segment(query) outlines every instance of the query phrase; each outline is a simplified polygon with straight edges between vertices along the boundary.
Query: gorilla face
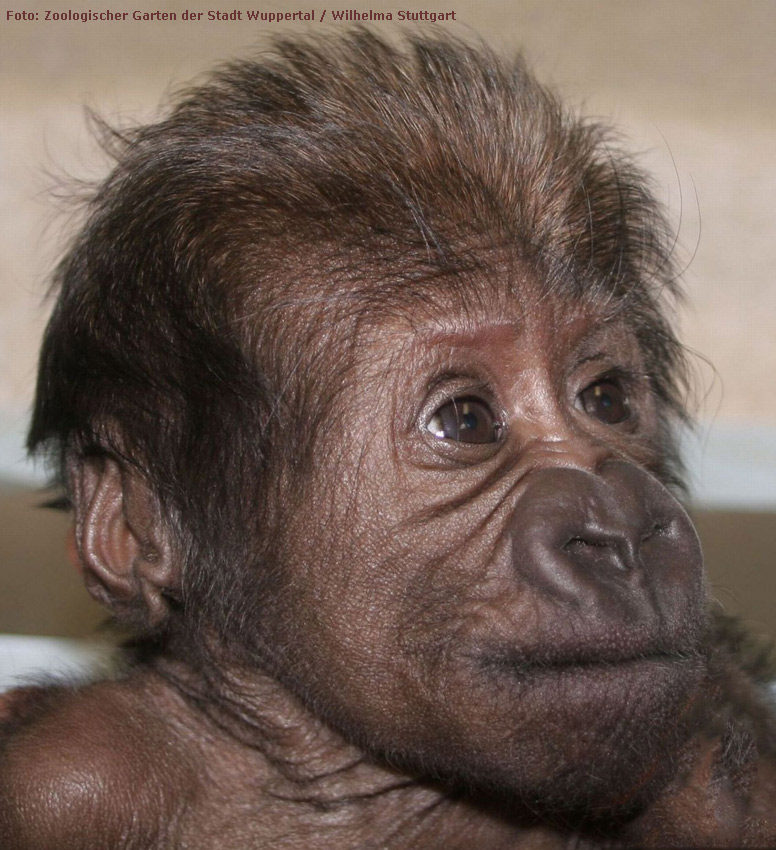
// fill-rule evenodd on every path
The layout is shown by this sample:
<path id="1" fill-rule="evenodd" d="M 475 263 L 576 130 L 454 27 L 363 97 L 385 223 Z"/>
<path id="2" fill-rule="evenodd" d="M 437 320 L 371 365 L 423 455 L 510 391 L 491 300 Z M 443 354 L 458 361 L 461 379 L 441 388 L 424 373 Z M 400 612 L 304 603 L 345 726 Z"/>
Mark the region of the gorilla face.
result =
<path id="1" fill-rule="evenodd" d="M 626 322 L 583 303 L 541 295 L 527 288 L 490 315 L 438 310 L 370 328 L 357 347 L 358 362 L 330 409 L 333 425 L 322 440 L 302 508 L 295 511 L 284 536 L 285 581 L 262 620 L 266 640 L 282 650 L 284 679 L 335 726 L 362 746 L 418 772 L 567 809 L 632 802 L 670 767 L 704 673 L 705 588 L 699 543 L 688 516 L 658 477 L 661 457 L 658 406 L 636 339 Z"/>

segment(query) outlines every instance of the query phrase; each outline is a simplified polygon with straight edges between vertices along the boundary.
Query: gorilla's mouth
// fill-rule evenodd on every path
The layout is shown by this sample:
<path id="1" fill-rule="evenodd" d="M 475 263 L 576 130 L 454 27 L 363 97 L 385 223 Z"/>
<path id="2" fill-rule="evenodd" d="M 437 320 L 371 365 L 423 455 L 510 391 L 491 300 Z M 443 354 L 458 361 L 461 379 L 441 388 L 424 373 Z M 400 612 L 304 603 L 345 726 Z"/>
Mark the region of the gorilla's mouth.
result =
<path id="1" fill-rule="evenodd" d="M 512 652 L 480 658 L 483 669 L 524 679 L 569 674 L 579 674 L 611 671 L 619 674 L 625 669 L 638 667 L 647 670 L 651 667 L 682 665 L 694 670 L 703 660 L 701 654 L 695 649 L 660 649 L 624 654 L 597 652 L 581 652 L 577 654 L 541 657 Z"/>

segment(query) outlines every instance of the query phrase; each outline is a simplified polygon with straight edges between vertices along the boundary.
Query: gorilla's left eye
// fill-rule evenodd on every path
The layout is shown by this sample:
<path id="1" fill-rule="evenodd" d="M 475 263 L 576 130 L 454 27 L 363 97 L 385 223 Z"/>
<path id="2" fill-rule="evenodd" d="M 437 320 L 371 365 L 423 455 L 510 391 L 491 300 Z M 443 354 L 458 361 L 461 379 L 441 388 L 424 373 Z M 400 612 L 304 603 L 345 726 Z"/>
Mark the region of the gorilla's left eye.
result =
<path id="1" fill-rule="evenodd" d="M 448 401 L 436 410 L 427 423 L 426 428 L 436 438 L 456 441 L 461 443 L 480 444 L 497 442 L 502 432 L 502 428 L 487 403 L 480 399 L 472 397 L 459 397 Z"/>
<path id="2" fill-rule="evenodd" d="M 617 383 L 611 380 L 601 380 L 589 386 L 579 394 L 578 399 L 581 409 L 588 415 L 606 424 L 618 424 L 628 419 L 630 415 L 630 410 L 627 396 L 623 388 Z"/>

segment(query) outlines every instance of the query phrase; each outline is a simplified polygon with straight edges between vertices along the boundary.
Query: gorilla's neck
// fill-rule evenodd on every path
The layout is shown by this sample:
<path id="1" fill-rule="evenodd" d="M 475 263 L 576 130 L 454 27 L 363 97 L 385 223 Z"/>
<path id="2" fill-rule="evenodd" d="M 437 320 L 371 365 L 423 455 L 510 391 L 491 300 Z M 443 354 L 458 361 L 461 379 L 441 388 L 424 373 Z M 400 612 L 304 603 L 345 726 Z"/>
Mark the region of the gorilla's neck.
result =
<path id="1" fill-rule="evenodd" d="M 525 810 L 513 820 L 503 814 L 508 807 L 477 802 L 442 785 L 418 779 L 375 760 L 331 728 L 274 678 L 256 671 L 222 673 L 214 684 L 180 664 L 167 661 L 154 665 L 170 701 L 168 715 L 187 738 L 182 742 L 181 753 L 199 753 L 203 783 L 184 829 L 192 831 L 192 847 L 268 846 L 293 849 L 314 846 L 319 850 L 379 847 L 383 850 L 436 850 L 563 848 L 572 837 L 569 830 L 525 818 Z M 745 835 L 747 818 L 741 793 L 741 780 L 722 775 L 722 757 L 731 744 L 729 727 L 725 734 L 700 734 L 688 745 L 679 773 L 646 813 L 608 833 L 629 842 L 663 842 L 665 824 L 682 824 L 682 830 L 669 836 L 681 843 L 707 833 L 710 839 L 720 836 L 720 825 L 725 824 L 724 838 L 730 843 Z M 764 781 L 764 801 L 771 799 L 774 776 Z M 198 843 L 205 834 L 223 843 Z M 600 846 L 593 837 L 577 846 Z M 748 783 L 754 771 L 747 769 Z"/>
<path id="2" fill-rule="evenodd" d="M 192 833 L 225 836 L 233 829 L 235 838 L 224 841 L 223 846 L 261 846 L 347 850 L 375 846 L 387 850 L 481 848 L 513 850 L 528 833 L 482 804 L 472 802 L 460 794 L 435 783 L 424 782 L 374 760 L 319 719 L 273 677 L 259 673 L 221 675 L 215 685 L 180 664 L 166 661 L 154 665 L 155 673 L 162 676 L 174 702 L 190 716 L 174 724 L 195 740 L 183 742 L 186 750 L 201 752 L 209 777 L 205 793 L 213 797 L 212 804 L 196 807 Z M 545 830 L 529 830 L 534 838 Z M 556 847 L 554 841 L 541 847 Z"/>

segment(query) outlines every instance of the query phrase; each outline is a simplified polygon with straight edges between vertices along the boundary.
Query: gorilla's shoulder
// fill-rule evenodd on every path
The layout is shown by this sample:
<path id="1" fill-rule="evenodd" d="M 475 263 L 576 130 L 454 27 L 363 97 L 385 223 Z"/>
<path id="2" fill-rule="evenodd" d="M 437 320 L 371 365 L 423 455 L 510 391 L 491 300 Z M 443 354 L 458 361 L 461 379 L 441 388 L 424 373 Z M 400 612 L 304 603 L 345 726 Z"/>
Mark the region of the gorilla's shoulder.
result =
<path id="1" fill-rule="evenodd" d="M 158 711 L 148 708 L 154 697 L 142 681 L 101 682 L 84 686 L 59 685 L 20 688 L 0 696 L 0 828 L 7 850 L 70 850 L 94 848 L 96 835 L 104 847 L 143 848 L 163 846 L 169 823 L 175 821 L 169 794 L 163 792 L 173 781 L 180 790 L 179 800 L 186 800 L 193 785 L 193 772 L 189 770 L 173 728 L 160 721 Z"/>

